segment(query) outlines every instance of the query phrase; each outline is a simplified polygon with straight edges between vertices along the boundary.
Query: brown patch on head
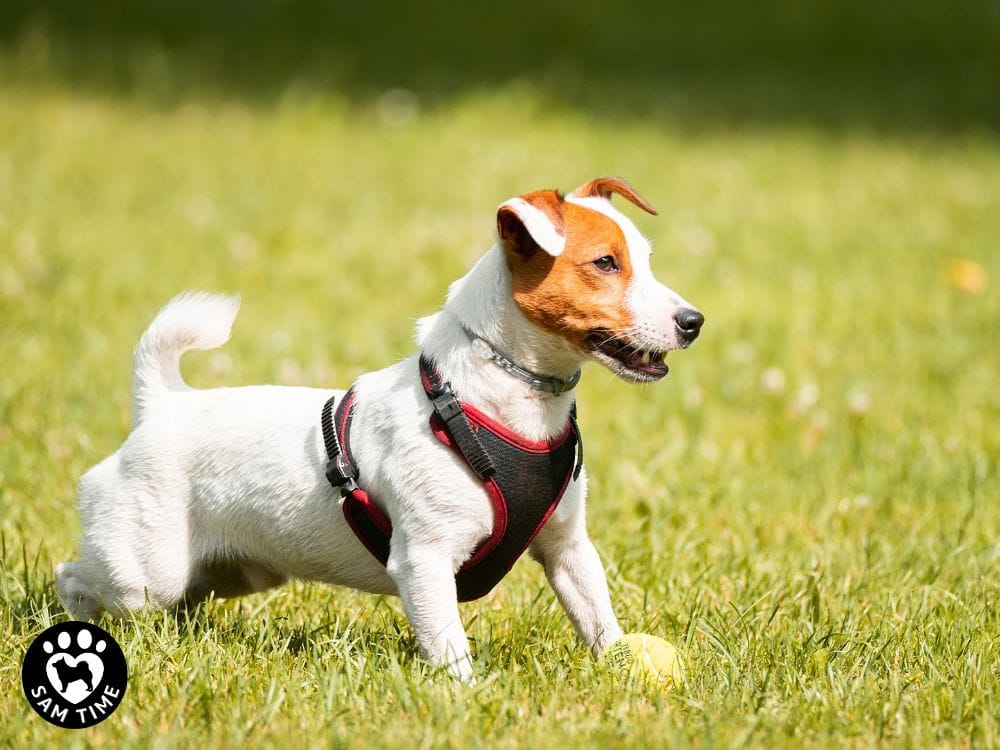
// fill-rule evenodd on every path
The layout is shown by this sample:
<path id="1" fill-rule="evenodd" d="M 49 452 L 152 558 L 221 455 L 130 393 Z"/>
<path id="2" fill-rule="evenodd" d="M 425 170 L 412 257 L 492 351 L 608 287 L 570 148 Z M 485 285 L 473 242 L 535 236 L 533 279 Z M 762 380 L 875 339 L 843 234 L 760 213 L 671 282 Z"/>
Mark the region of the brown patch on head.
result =
<path id="1" fill-rule="evenodd" d="M 566 241 L 564 251 L 555 257 L 537 248 L 525 255 L 521 232 L 511 225 L 507 234 L 501 231 L 501 240 L 512 276 L 513 297 L 519 308 L 536 327 L 561 337 L 582 352 L 586 351 L 585 337 L 596 330 L 621 331 L 632 327 L 632 314 L 626 305 L 626 292 L 632 276 L 632 265 L 625 237 L 617 223 L 605 215 L 577 204 L 559 200 L 560 224 Z M 594 264 L 605 257 L 613 260 L 613 270 L 608 270 L 608 263 Z"/>

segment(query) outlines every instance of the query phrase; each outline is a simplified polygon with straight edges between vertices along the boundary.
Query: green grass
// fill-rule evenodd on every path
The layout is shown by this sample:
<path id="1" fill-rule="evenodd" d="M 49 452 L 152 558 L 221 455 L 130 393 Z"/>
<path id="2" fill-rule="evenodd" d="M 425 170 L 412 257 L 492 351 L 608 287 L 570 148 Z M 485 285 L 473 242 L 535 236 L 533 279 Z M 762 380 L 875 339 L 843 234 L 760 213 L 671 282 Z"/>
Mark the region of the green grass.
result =
<path id="1" fill-rule="evenodd" d="M 32 26 L 0 48 L 0 688 L 0 747 L 576 747 L 676 746 L 993 747 L 1000 745 L 1000 396 L 996 386 L 1000 362 L 1000 139 L 994 129 L 995 97 L 934 89 L 905 128 L 885 119 L 878 88 L 859 99 L 862 114 L 831 126 L 800 87 L 768 100 L 782 117 L 756 117 L 738 101 L 716 120 L 717 99 L 677 117 L 638 104 L 639 87 L 617 113 L 551 94 L 542 76 L 487 81 L 474 72 L 459 85 L 419 88 L 416 110 L 358 88 L 342 91 L 286 66 L 289 85 L 249 97 L 242 82 L 218 78 L 187 96 L 190 69 L 138 46 L 134 58 L 168 82 L 153 95 L 70 67 L 56 52 L 33 58 Z M 638 389 L 588 365 L 578 398 L 592 484 L 588 525 L 607 567 L 617 611 L 626 630 L 656 633 L 679 646 L 688 664 L 688 681 L 669 693 L 614 683 L 579 645 L 537 565 L 524 560 L 489 598 L 462 607 L 482 679 L 465 688 L 423 664 L 397 601 L 302 582 L 246 599 L 212 603 L 192 621 L 156 613 L 104 624 L 122 644 L 132 672 L 126 701 L 106 723 L 75 734 L 51 728 L 31 712 L 19 691 L 20 656 L 40 629 L 67 618 L 55 595 L 51 567 L 76 551 L 75 482 L 87 468 L 118 447 L 128 431 L 130 350 L 157 309 L 179 289 L 200 288 L 241 291 L 244 305 L 226 348 L 185 359 L 185 377 L 200 387 L 268 382 L 340 386 L 411 351 L 413 320 L 438 308 L 447 288 L 489 244 L 495 205 L 512 194 L 542 187 L 568 188 L 600 174 L 625 175 L 661 212 L 654 218 L 626 209 L 656 244 L 655 272 L 707 314 L 704 335 L 693 349 L 673 356 L 665 383 Z M 70 45 L 83 63 L 102 60 L 83 34 Z M 956 260 L 977 264 L 962 277 Z M 957 102 L 958 127 L 945 110 Z"/>

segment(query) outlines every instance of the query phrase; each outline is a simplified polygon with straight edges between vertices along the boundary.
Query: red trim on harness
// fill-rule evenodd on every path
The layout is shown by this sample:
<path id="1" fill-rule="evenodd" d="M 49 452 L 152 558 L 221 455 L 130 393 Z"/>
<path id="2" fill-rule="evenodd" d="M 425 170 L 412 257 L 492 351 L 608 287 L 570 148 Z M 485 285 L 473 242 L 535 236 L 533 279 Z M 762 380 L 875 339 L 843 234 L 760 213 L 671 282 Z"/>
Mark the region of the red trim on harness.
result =
<path id="1" fill-rule="evenodd" d="M 531 440 L 513 431 L 497 421 L 489 417 L 475 407 L 460 401 L 463 410 L 471 422 L 484 428 L 502 440 L 524 451 L 539 454 L 549 453 L 561 446 L 569 436 L 572 430 L 571 422 L 567 422 L 563 432 L 556 436 L 547 440 Z"/>
<path id="2" fill-rule="evenodd" d="M 484 484 L 489 496 L 494 513 L 494 519 L 493 528 L 490 536 L 475 549 L 471 557 L 464 562 L 460 570 L 479 562 L 499 544 L 506 532 L 508 512 L 505 499 L 499 486 L 494 478 L 490 478 Z M 436 414 L 432 414 L 430 420 L 430 426 L 433 433 L 438 440 L 451 449 L 461 457 L 461 452 L 442 422 Z"/>
<path id="3" fill-rule="evenodd" d="M 435 384 L 430 379 L 427 372 L 426 373 L 422 367 L 420 369 L 420 375 L 423 387 L 425 391 L 429 393 Z"/>
<path id="4" fill-rule="evenodd" d="M 374 557 L 380 560 L 384 566 L 388 558 L 370 542 L 368 536 L 357 523 L 355 513 L 362 511 L 377 528 L 387 537 L 391 537 L 392 529 L 391 523 L 379 506 L 372 500 L 365 490 L 358 488 L 350 492 L 344 499 L 342 509 L 346 520 L 356 536 Z"/>
<path id="5" fill-rule="evenodd" d="M 469 559 L 464 562 L 460 569 L 460 571 L 477 563 L 491 553 L 502 540 L 507 530 L 507 508 L 505 499 L 495 479 L 491 478 L 485 484 L 494 512 L 494 521 L 492 533 L 485 541 L 480 544 Z"/>
<path id="6" fill-rule="evenodd" d="M 345 445 L 341 446 L 346 450 L 346 445 L 347 435 L 346 428 L 351 415 L 351 410 L 356 399 L 356 394 L 352 388 L 345 396 L 345 401 L 339 409 L 341 413 L 341 421 L 336 427 L 338 434 L 344 436 Z"/>
<path id="7" fill-rule="evenodd" d="M 379 529 L 388 536 L 391 536 L 392 526 L 391 522 L 382 510 L 371 498 L 365 490 L 358 488 L 349 493 L 351 498 L 366 514 Z"/>
<path id="8" fill-rule="evenodd" d="M 560 489 L 555 498 L 529 538 L 507 570 L 509 572 L 513 565 L 530 545 L 533 540 L 545 525 L 562 499 L 569 484 L 572 480 L 572 470 L 567 475 Z"/>
<path id="9" fill-rule="evenodd" d="M 507 575 L 545 525 L 559 504 L 572 478 L 572 471 L 567 476 L 561 488 L 530 536 L 517 553 L 504 568 L 502 575 L 498 578 L 497 582 Z M 503 534 L 497 534 L 495 529 L 493 534 L 460 569 L 460 571 L 477 564 L 489 554 L 502 540 Z M 502 508 L 504 512 L 504 524 L 506 528 L 506 506 L 501 492 L 492 478 L 487 485 L 494 503 L 494 507 L 497 511 Z M 477 592 L 467 597 L 459 596 L 459 602 L 473 601 L 490 592 Z"/>

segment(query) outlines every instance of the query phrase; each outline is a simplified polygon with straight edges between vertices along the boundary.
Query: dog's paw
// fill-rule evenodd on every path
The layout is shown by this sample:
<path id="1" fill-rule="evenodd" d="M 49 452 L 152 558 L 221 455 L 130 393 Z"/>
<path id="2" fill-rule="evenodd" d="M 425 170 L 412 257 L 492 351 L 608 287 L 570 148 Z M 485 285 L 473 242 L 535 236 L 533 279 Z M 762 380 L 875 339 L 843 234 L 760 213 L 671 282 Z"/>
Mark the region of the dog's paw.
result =
<path id="1" fill-rule="evenodd" d="M 57 565 L 55 569 L 56 586 L 61 600 L 66 608 L 76 620 L 95 621 L 104 608 L 101 598 L 96 590 L 84 580 L 79 571 L 81 565 L 77 562 L 65 562 Z"/>

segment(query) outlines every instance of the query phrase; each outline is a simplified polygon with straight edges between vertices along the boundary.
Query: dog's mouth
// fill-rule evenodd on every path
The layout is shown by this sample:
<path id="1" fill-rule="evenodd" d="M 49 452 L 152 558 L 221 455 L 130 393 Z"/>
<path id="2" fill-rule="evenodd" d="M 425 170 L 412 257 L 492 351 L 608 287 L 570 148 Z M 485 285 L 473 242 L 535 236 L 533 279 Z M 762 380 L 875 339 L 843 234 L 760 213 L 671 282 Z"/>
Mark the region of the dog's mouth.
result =
<path id="1" fill-rule="evenodd" d="M 586 335 L 585 342 L 591 355 L 621 378 L 634 382 L 651 382 L 659 380 L 666 376 L 669 370 L 665 360 L 667 351 L 640 349 L 635 345 L 604 330 L 596 330 Z"/>

